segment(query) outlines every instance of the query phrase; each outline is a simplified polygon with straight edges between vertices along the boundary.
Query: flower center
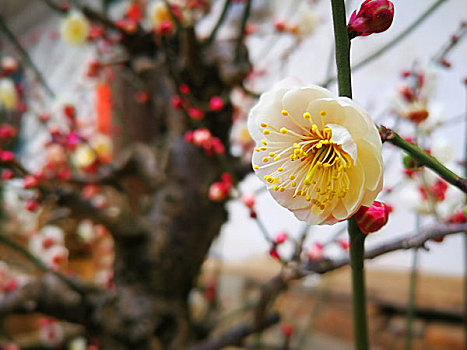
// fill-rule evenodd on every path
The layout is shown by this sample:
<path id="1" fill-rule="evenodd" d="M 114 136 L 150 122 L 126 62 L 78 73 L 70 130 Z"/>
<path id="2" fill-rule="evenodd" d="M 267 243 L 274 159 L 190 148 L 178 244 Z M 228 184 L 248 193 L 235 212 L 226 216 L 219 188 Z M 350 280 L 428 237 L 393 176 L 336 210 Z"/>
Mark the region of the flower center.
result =
<path id="1" fill-rule="evenodd" d="M 321 128 L 312 123 L 310 113 L 303 114 L 303 118 L 309 121 L 310 129 L 297 122 L 285 109 L 281 114 L 289 119 L 300 128 L 300 133 L 286 128 L 278 129 L 270 125 L 260 124 L 264 129 L 263 134 L 268 137 L 269 141 L 262 141 L 263 146 L 254 150 L 259 151 L 275 151 L 262 158 L 263 167 L 272 168 L 270 174 L 263 177 L 266 181 L 274 185 L 273 190 L 283 192 L 287 189 L 293 188 L 292 197 L 304 196 L 306 200 L 310 202 L 319 209 L 323 210 L 328 202 L 337 197 L 342 198 L 349 190 L 349 180 L 346 170 L 353 166 L 354 161 L 351 155 L 344 150 L 342 145 L 334 141 L 332 128 L 325 126 L 326 111 L 320 111 L 321 123 Z M 254 165 L 254 169 L 259 169 L 260 165 Z M 283 156 L 287 161 L 281 160 Z"/>

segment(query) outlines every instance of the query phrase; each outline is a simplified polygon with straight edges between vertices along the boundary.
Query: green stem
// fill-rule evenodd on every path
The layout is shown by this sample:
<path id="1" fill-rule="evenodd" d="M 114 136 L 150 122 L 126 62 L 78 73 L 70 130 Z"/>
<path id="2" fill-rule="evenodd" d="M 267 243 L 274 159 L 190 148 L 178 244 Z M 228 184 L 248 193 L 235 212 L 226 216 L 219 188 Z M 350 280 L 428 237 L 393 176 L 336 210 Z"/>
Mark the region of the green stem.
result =
<path id="1" fill-rule="evenodd" d="M 0 14 L 0 29 L 15 48 L 20 54 L 25 62 L 34 72 L 39 81 L 43 86 L 47 92 L 51 97 L 55 97 L 54 93 L 37 67 L 32 60 L 28 53 L 17 39 L 4 20 L 4 19 Z"/>
<path id="2" fill-rule="evenodd" d="M 406 141 L 394 131 L 381 126 L 379 129 L 384 140 L 406 151 L 410 156 L 422 165 L 431 169 L 449 183 L 457 187 L 467 194 L 467 180 L 456 174 L 447 168 L 435 158 L 429 155 L 417 146 Z"/>
<path id="3" fill-rule="evenodd" d="M 348 35 L 344 0 L 331 0 L 333 20 L 335 44 L 338 83 L 339 87 L 339 95 L 352 98 L 351 76 L 350 59 L 350 41 Z"/>
<path id="4" fill-rule="evenodd" d="M 441 5 L 448 0 L 438 0 L 430 7 L 423 13 L 411 24 L 409 26 L 380 49 L 371 54 L 355 65 L 351 68 L 354 70 L 361 68 L 370 62 L 377 58 L 397 44 L 399 43 L 422 23 Z M 319 84 L 326 87 L 336 79 L 335 76 L 328 79 L 323 83 Z"/>
<path id="5" fill-rule="evenodd" d="M 235 51 L 235 62 L 239 62 L 240 58 L 241 58 L 242 48 L 244 42 L 245 36 L 246 26 L 250 13 L 252 0 L 247 0 L 245 4 L 245 6 L 242 18 L 240 24 L 240 31 L 238 34 L 238 36 Z"/>
<path id="6" fill-rule="evenodd" d="M 348 230 L 350 238 L 350 262 L 352 273 L 352 298 L 353 310 L 354 332 L 356 350 L 368 350 L 368 337 L 366 307 L 366 299 L 364 271 L 364 243 L 366 236 L 360 230 L 353 217 L 348 220 Z M 352 97 L 350 57 L 350 40 L 348 35 L 344 0 L 331 0 L 333 19 L 335 43 L 337 71 L 339 90 L 339 96 Z"/>
<path id="7" fill-rule="evenodd" d="M 231 2 L 231 0 L 225 0 L 224 6 L 220 15 L 220 16 L 206 42 L 208 45 L 212 43 L 216 36 L 218 31 L 223 23 L 228 12 L 229 7 Z"/>
<path id="8" fill-rule="evenodd" d="M 365 278 L 364 271 L 364 243 L 366 235 L 362 233 L 356 223 L 354 218 L 348 219 L 348 228 L 350 239 L 350 256 L 352 275 L 352 292 L 353 312 L 355 347 L 356 350 L 368 350 L 368 333 L 367 326 L 366 303 Z"/>

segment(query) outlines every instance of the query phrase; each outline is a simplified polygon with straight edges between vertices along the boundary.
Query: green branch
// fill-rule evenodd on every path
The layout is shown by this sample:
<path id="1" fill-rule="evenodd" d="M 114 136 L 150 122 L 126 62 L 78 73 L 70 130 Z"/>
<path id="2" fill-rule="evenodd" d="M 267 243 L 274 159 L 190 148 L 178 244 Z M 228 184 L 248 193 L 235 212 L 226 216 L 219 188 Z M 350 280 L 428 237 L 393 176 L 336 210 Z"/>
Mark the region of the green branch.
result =
<path id="1" fill-rule="evenodd" d="M 459 188 L 465 193 L 467 193 L 467 180 L 456 174 L 447 168 L 435 158 L 429 155 L 417 146 L 406 141 L 394 131 L 383 126 L 380 126 L 379 128 L 383 141 L 389 142 L 397 147 L 402 149 L 407 152 L 410 156 L 422 165 L 428 167 L 449 183 Z"/>
<path id="2" fill-rule="evenodd" d="M 365 285 L 364 262 L 364 243 L 366 235 L 361 232 L 353 217 L 348 220 L 348 228 L 350 240 L 350 262 L 352 273 L 352 292 L 353 314 L 355 345 L 356 350 L 366 350 L 369 348 L 368 343 L 367 317 L 366 312 L 366 296 Z"/>
<path id="3" fill-rule="evenodd" d="M 350 59 L 350 41 L 348 35 L 344 0 L 332 0 L 332 9 L 335 44 L 335 49 L 339 90 L 339 95 L 352 98 L 351 76 Z"/>

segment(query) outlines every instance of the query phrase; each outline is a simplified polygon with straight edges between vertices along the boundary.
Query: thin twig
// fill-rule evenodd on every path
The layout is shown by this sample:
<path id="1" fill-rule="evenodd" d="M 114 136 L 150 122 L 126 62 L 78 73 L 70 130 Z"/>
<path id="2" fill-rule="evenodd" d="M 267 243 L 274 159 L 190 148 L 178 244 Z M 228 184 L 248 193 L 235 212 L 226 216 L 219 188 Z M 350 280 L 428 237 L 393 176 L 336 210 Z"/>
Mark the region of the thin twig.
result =
<path id="1" fill-rule="evenodd" d="M 372 259 L 388 253 L 400 250 L 406 250 L 416 248 L 425 248 L 425 243 L 431 240 L 441 238 L 449 235 L 463 232 L 467 232 L 467 223 L 455 224 L 438 224 L 423 228 L 414 234 L 407 235 L 401 238 L 386 242 L 376 247 L 367 250 L 365 254 L 365 259 Z M 311 261 L 304 267 L 303 272 L 305 274 L 317 273 L 322 274 L 350 264 L 349 257 L 345 257 L 340 259 L 332 260 L 325 258 Z"/>
<path id="2" fill-rule="evenodd" d="M 38 68 L 34 63 L 31 58 L 29 54 L 19 41 L 11 30 L 6 23 L 3 17 L 0 14 L 0 29 L 22 57 L 26 64 L 32 69 L 40 83 L 41 83 L 49 95 L 53 98 L 55 95 L 53 91 L 48 84 L 42 74 Z"/>
<path id="3" fill-rule="evenodd" d="M 225 2 L 219 18 L 214 27 L 211 33 L 206 41 L 206 44 L 211 44 L 214 40 L 218 32 L 218 31 L 223 23 L 228 12 L 229 7 L 231 2 L 231 0 L 225 0 Z"/>
<path id="4" fill-rule="evenodd" d="M 256 333 L 265 329 L 279 322 L 280 318 L 279 314 L 273 313 L 268 315 L 264 318 L 264 322 L 260 325 L 256 325 L 252 322 L 240 325 L 240 326 L 231 329 L 220 335 L 219 336 L 204 343 L 190 347 L 189 350 L 214 350 L 221 349 L 228 346 L 241 344 L 246 337 L 252 334 Z"/>

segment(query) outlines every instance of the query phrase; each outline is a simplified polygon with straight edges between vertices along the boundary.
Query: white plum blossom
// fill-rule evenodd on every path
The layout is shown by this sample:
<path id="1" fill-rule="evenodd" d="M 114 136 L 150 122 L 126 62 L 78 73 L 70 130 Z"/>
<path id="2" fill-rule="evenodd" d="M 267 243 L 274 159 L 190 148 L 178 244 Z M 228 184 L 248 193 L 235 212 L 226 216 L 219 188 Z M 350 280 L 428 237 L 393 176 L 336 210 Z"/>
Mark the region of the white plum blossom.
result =
<path id="1" fill-rule="evenodd" d="M 331 224 L 347 219 L 357 211 L 361 205 L 370 206 L 382 188 L 383 176 L 383 165 L 381 153 L 382 144 L 378 131 L 365 110 L 349 98 L 335 96 L 329 90 L 313 85 L 306 86 L 300 85 L 290 86 L 290 82 L 283 81 L 271 90 L 263 94 L 257 104 L 250 112 L 248 123 L 248 129 L 257 146 L 253 155 L 253 167 L 258 177 L 266 183 L 271 194 L 280 204 L 293 212 L 297 218 L 310 224 Z"/>

